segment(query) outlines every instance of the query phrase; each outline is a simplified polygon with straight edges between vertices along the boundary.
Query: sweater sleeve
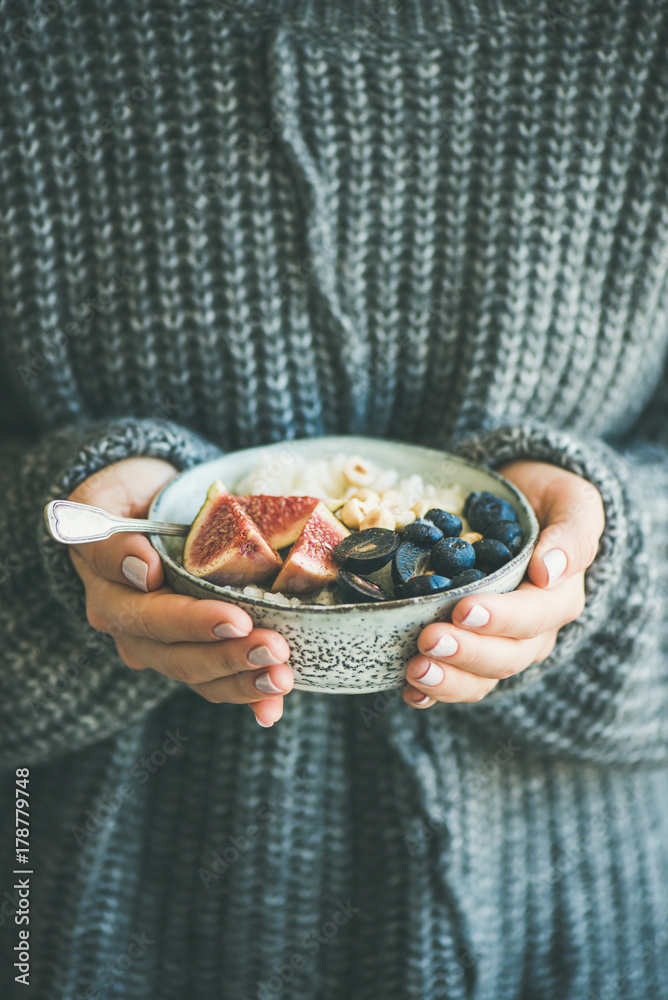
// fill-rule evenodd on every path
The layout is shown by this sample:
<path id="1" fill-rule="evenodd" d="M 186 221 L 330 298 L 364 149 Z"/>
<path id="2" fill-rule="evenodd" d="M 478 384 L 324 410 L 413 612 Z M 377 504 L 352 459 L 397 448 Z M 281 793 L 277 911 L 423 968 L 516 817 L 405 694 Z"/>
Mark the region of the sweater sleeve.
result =
<path id="1" fill-rule="evenodd" d="M 613 441 L 579 436 L 538 423 L 498 427 L 460 441 L 456 451 L 464 457 L 494 467 L 519 459 L 549 462 L 591 481 L 602 494 L 606 522 L 596 558 L 585 575 L 586 608 L 580 618 L 561 629 L 552 655 L 546 660 L 504 680 L 480 702 L 452 707 L 477 727 L 501 732 L 534 752 L 593 761 L 624 764 L 665 762 L 668 758 L 668 373 L 632 433 Z"/>
<path id="2" fill-rule="evenodd" d="M 45 527 L 42 512 L 48 500 L 66 496 L 91 474 L 119 460 L 139 455 L 165 459 L 180 470 L 218 454 L 217 449 L 185 429 L 167 421 L 128 419 L 56 430 L 29 445 L 17 435 L 6 434 L 1 446 L 2 505 L 0 509 L 0 634 L 2 638 L 2 668 L 0 672 L 0 765 L 27 766 L 103 739 L 150 709 L 179 685 L 152 670 L 130 671 L 118 657 L 112 637 L 95 632 L 86 621 L 84 587 L 74 569 L 67 547 L 52 540 Z"/>

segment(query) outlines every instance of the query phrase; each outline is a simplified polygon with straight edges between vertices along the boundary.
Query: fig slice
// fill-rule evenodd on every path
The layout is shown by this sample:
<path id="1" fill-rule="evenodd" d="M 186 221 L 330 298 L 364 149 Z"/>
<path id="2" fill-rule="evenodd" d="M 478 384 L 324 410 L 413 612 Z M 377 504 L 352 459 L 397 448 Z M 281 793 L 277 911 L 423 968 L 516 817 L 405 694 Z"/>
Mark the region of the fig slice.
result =
<path id="1" fill-rule="evenodd" d="M 338 577 L 338 568 L 332 556 L 332 549 L 351 532 L 330 512 L 325 503 L 320 501 L 307 521 L 299 537 L 292 547 L 272 588 L 274 592 L 293 594 L 305 593 L 332 584 Z"/>
<path id="2" fill-rule="evenodd" d="M 193 575 L 219 585 L 243 586 L 265 580 L 280 569 L 282 562 L 280 555 L 268 542 L 258 527 L 220 480 L 216 480 L 208 490 L 205 502 L 195 519 L 185 542 L 183 561 L 184 568 Z"/>
<path id="3" fill-rule="evenodd" d="M 235 496 L 237 502 L 255 523 L 270 546 L 275 549 L 281 549 L 294 543 L 299 536 L 309 517 L 319 503 L 319 499 L 308 496 L 275 496 L 259 494 L 253 495 Z"/>

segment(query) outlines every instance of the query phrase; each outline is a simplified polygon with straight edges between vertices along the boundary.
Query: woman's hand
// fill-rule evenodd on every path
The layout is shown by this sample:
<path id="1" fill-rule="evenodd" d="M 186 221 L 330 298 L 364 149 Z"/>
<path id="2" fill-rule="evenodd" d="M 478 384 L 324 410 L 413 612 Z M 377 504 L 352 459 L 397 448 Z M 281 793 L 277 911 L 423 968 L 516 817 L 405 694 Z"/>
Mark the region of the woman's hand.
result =
<path id="1" fill-rule="evenodd" d="M 286 663 L 290 653 L 286 640 L 274 631 L 254 628 L 248 613 L 233 604 L 178 595 L 165 585 L 161 560 L 144 535 L 125 532 L 104 541 L 71 547 L 70 554 L 86 589 L 88 621 L 94 629 L 113 635 L 121 660 L 132 669 L 151 668 L 184 683 L 211 702 L 249 703 L 260 725 L 270 726 L 282 716 L 284 695 L 293 687 L 293 673 Z M 70 499 L 99 507 L 121 516 L 146 517 L 151 498 L 177 471 L 165 461 L 149 458 L 131 458 L 109 466 L 87 479 L 72 494 Z"/>
<path id="2" fill-rule="evenodd" d="M 472 702 L 480 700 L 494 688 L 499 681 L 547 658 L 553 650 L 559 629 L 580 616 L 584 608 L 584 572 L 594 559 L 604 526 L 603 504 L 599 492 L 586 480 L 547 463 L 519 461 L 511 463 L 497 470 L 524 493 L 536 512 L 542 531 L 528 567 L 527 576 L 516 591 L 506 594 L 485 594 L 463 598 L 453 609 L 452 624 L 432 623 L 421 632 L 418 643 L 419 654 L 408 661 L 406 674 L 408 683 L 403 692 L 405 702 L 415 707 L 428 708 L 436 702 Z"/>

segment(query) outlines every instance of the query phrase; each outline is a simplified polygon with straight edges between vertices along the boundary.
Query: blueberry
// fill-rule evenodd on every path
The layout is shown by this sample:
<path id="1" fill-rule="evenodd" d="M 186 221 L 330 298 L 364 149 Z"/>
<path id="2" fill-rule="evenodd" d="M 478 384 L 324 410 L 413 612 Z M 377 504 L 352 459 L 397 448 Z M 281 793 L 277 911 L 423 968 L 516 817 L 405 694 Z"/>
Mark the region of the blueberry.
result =
<path id="1" fill-rule="evenodd" d="M 413 577 L 424 573 L 429 563 L 430 549 L 419 546 L 412 542 L 407 541 L 401 543 L 397 549 L 392 564 L 392 578 L 396 584 L 403 583 Z"/>
<path id="2" fill-rule="evenodd" d="M 485 530 L 483 534 L 484 539 L 493 539 L 501 542 L 515 555 L 521 550 L 523 543 L 523 534 L 519 525 L 516 521 L 506 520 L 499 520 L 489 525 Z"/>
<path id="3" fill-rule="evenodd" d="M 484 539 L 474 543 L 473 547 L 475 554 L 475 568 L 479 569 L 486 573 L 491 573 L 498 569 L 513 558 L 512 552 L 500 541 L 493 539 Z"/>
<path id="4" fill-rule="evenodd" d="M 436 593 L 450 589 L 452 585 L 452 581 L 449 578 L 434 574 L 416 576 L 405 582 L 397 585 L 394 592 L 395 598 L 405 598 L 421 596 L 432 593 Z"/>
<path id="5" fill-rule="evenodd" d="M 432 508 L 424 516 L 426 520 L 433 522 L 441 531 L 444 537 L 458 537 L 462 531 L 462 521 L 458 516 L 442 509 Z"/>
<path id="6" fill-rule="evenodd" d="M 443 531 L 435 524 L 429 520 L 417 519 L 405 527 L 401 533 L 401 542 L 409 541 L 416 545 L 426 548 L 430 548 L 443 538 Z"/>
<path id="7" fill-rule="evenodd" d="M 468 569 L 455 576 L 452 581 L 452 588 L 459 588 L 478 581 L 485 578 L 485 574 L 482 570 L 473 568 L 474 569 Z"/>
<path id="8" fill-rule="evenodd" d="M 431 550 L 431 567 L 438 573 L 451 578 L 464 571 L 473 567 L 475 562 L 475 552 L 473 546 L 462 538 L 444 538 Z"/>
<path id="9" fill-rule="evenodd" d="M 516 514 L 512 506 L 505 500 L 488 492 L 472 492 L 467 498 L 464 509 L 464 514 L 467 519 L 472 530 L 481 533 L 493 522 L 500 520 L 517 521 Z"/>

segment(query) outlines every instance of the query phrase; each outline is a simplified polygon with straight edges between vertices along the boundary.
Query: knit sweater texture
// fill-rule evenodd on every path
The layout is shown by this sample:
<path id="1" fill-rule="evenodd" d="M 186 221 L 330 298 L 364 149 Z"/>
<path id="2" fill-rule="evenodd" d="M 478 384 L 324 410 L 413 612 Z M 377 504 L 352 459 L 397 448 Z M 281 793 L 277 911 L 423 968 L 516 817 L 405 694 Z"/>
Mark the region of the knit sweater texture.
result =
<path id="1" fill-rule="evenodd" d="M 5 997 L 167 1000 L 663 1000 L 668 997 L 668 77 L 667 3 L 652 0 L 512 2 L 508 0 L 42 0 L 7 1 L 0 9 L 0 315 L 2 451 L 0 525 L 0 761 L 2 765 L 0 955 Z M 277 726 L 261 729 L 246 706 L 215 705 L 152 670 L 131 671 L 86 620 L 83 590 L 66 551 L 47 538 L 41 507 L 114 461 L 136 455 L 165 457 L 180 469 L 239 447 L 328 433 L 361 433 L 452 450 L 493 467 L 515 458 L 545 461 L 587 478 L 603 496 L 607 524 L 587 580 L 583 616 L 561 630 L 554 652 L 476 702 L 413 711 L 394 694 L 337 697 L 293 691 Z M 14 770 L 30 769 L 30 988 L 15 982 Z"/>

